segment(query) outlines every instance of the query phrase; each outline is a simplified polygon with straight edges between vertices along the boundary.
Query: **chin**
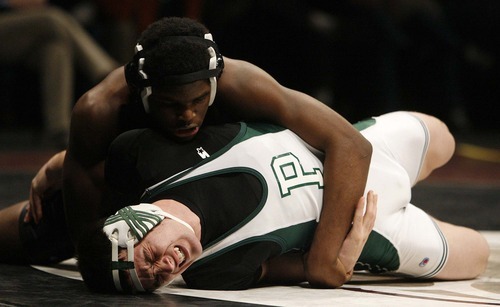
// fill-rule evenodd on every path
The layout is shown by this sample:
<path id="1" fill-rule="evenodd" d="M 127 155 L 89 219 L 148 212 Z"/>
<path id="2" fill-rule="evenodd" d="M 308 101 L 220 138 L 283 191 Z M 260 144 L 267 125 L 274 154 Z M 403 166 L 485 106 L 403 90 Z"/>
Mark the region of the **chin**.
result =
<path id="1" fill-rule="evenodd" d="M 183 143 L 188 142 L 192 140 L 193 140 L 196 135 L 190 136 L 182 136 L 174 135 L 173 138 L 178 142 Z"/>
<path id="2" fill-rule="evenodd" d="M 173 132 L 175 131 L 169 130 L 161 130 L 160 133 L 165 137 L 174 141 L 181 143 L 188 142 L 192 140 L 196 135 L 183 135 Z"/>

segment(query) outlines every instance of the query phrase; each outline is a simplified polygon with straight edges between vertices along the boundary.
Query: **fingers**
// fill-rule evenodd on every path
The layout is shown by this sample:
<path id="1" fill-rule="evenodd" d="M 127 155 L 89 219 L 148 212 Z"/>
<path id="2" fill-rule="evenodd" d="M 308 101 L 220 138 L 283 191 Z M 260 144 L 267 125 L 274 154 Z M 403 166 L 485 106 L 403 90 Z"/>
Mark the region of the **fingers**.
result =
<path id="1" fill-rule="evenodd" d="M 26 213 L 23 220 L 24 223 L 29 223 L 31 220 L 30 207 L 30 203 L 28 200 L 28 204 L 26 206 Z"/>
<path id="2" fill-rule="evenodd" d="M 36 223 L 38 224 L 38 223 L 42 217 L 42 203 L 41 199 L 34 189 L 32 188 L 30 191 L 29 203 L 27 207 L 27 213 L 24 220 L 26 222 L 28 222 L 32 220 Z"/>
<path id="3" fill-rule="evenodd" d="M 359 200 L 356 207 L 353 220 L 353 225 L 356 226 L 360 224 L 362 224 L 364 208 L 365 206 L 365 198 L 363 195 Z"/>
<path id="4" fill-rule="evenodd" d="M 35 223 L 38 223 L 41 219 L 43 214 L 42 211 L 42 202 L 40 198 L 40 197 L 35 196 L 37 197 L 34 197 L 34 206 L 35 206 L 34 210 L 32 210 L 35 215 Z"/>
<path id="5" fill-rule="evenodd" d="M 378 195 L 372 191 L 370 190 L 367 195 L 366 211 L 364 215 L 363 221 L 366 227 L 370 229 L 370 230 L 373 228 L 375 221 L 377 210 Z"/>
<path id="6" fill-rule="evenodd" d="M 368 230 L 372 229 L 374 225 L 376 216 L 377 208 L 378 195 L 370 190 L 365 198 L 365 195 L 359 199 L 356 209 L 355 214 L 353 221 L 354 227 L 364 227 Z M 365 199 L 366 201 L 366 208 L 365 205 Z"/>
<path id="7" fill-rule="evenodd" d="M 375 221 L 376 214 L 377 196 L 373 191 L 369 191 L 366 196 L 361 197 L 358 202 L 356 208 L 353 220 L 353 225 L 343 243 L 339 252 L 339 261 L 349 270 L 348 273 L 353 273 L 351 272 L 360 256 L 373 228 Z"/>

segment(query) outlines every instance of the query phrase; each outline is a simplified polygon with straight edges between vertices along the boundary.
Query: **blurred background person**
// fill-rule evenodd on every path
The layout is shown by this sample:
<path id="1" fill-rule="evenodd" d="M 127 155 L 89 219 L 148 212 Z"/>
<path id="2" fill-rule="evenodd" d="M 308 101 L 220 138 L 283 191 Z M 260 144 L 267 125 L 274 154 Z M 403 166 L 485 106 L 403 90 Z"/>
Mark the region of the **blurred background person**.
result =
<path id="1" fill-rule="evenodd" d="M 36 71 L 40 88 L 41 111 L 43 120 L 44 139 L 52 146 L 60 148 L 65 147 L 69 130 L 70 115 L 74 100 L 74 90 L 75 68 L 85 76 L 89 83 L 97 83 L 117 65 L 116 61 L 107 54 L 81 26 L 74 18 L 65 11 L 50 5 L 44 0 L 9 0 L 1 2 L 0 25 L 0 40 L 4 43 L 0 44 L 0 64 L 2 68 L 1 80 L 16 83 L 9 95 L 3 97 L 2 104 L 20 104 L 29 107 L 29 103 L 20 99 L 19 91 L 26 90 L 26 83 L 34 81 L 24 76 L 24 71 Z M 19 67 L 26 70 L 18 71 Z"/>

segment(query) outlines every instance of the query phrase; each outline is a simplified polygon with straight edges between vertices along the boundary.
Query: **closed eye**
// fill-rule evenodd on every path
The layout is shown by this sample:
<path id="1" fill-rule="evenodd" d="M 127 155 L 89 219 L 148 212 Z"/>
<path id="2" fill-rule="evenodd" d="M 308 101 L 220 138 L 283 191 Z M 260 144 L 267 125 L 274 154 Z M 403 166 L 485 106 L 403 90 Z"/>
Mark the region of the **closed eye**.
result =
<path id="1" fill-rule="evenodd" d="M 154 261 L 155 263 L 153 256 L 152 256 L 153 254 L 149 248 L 144 247 L 143 250 L 143 255 L 146 263 L 150 264 L 151 266 L 154 265 Z"/>
<path id="2" fill-rule="evenodd" d="M 210 94 L 209 92 L 207 93 L 206 93 L 201 96 L 200 96 L 193 100 L 193 102 L 197 104 L 200 103 L 204 102 L 206 99 Z"/>
<path id="3" fill-rule="evenodd" d="M 143 253 L 145 265 L 145 268 L 144 268 L 146 275 L 147 276 L 151 279 L 155 279 L 155 261 L 152 255 L 154 255 L 153 254 L 150 249 L 149 249 L 145 247 L 143 249 Z"/>

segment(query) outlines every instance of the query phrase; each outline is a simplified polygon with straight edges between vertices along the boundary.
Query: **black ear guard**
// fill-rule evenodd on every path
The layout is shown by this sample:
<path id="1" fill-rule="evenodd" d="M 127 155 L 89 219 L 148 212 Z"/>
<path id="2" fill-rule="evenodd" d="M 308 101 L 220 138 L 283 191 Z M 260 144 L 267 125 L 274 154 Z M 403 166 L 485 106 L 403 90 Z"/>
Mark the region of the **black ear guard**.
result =
<path id="1" fill-rule="evenodd" d="M 132 89 L 138 92 L 141 98 L 145 111 L 149 114 L 149 105 L 148 98 L 152 93 L 152 87 L 162 84 L 168 84 L 177 85 L 190 83 L 199 80 L 209 79 L 211 87 L 209 106 L 214 102 L 217 87 L 217 79 L 222 73 L 224 66 L 223 58 L 219 51 L 217 46 L 213 40 L 211 34 L 207 33 L 203 38 L 195 36 L 174 36 L 167 38 L 170 40 L 182 39 L 199 40 L 207 45 L 207 51 L 210 56 L 208 68 L 200 71 L 179 75 L 169 75 L 165 74 L 153 79 L 149 78 L 147 74 L 143 69 L 144 64 L 146 60 L 143 54 L 143 45 L 137 44 L 135 48 L 135 54 L 132 60 L 125 67 L 125 75 L 127 82 Z"/>

